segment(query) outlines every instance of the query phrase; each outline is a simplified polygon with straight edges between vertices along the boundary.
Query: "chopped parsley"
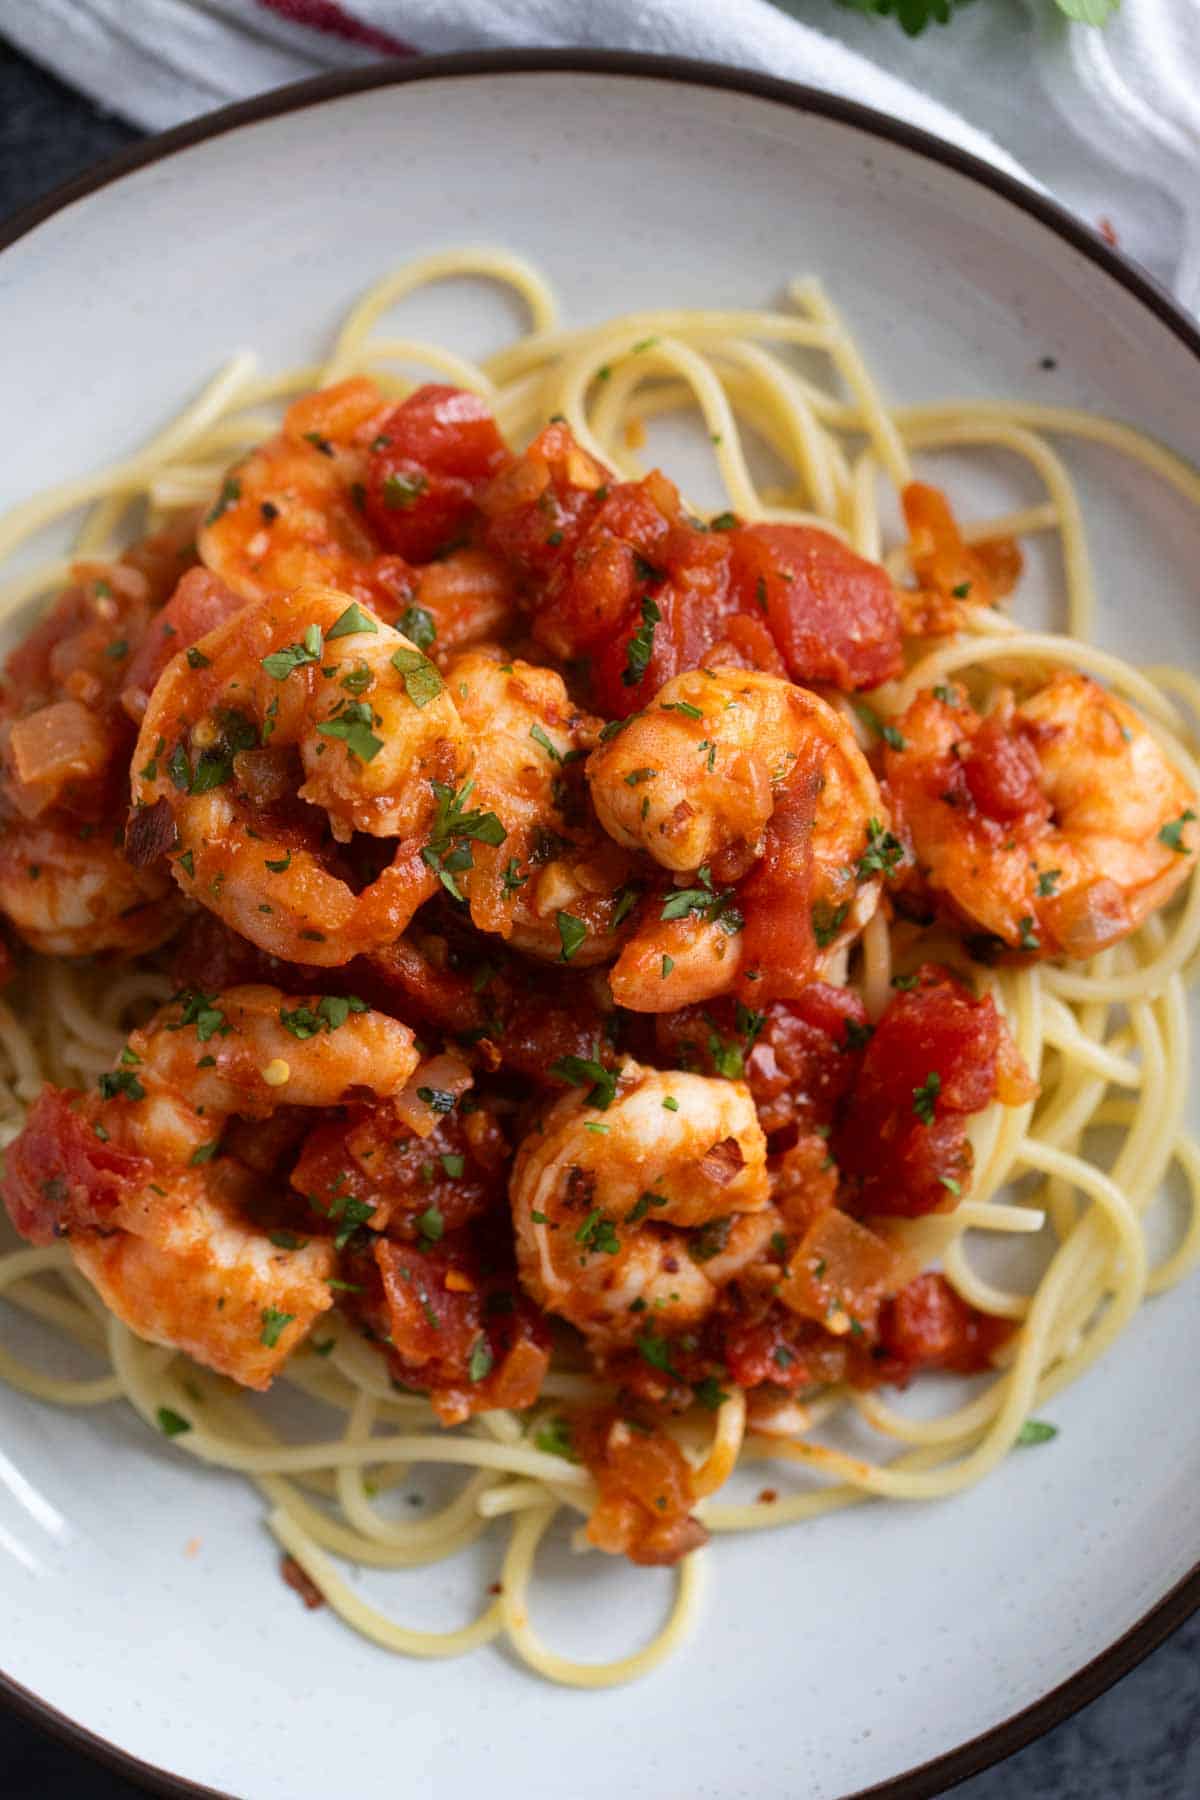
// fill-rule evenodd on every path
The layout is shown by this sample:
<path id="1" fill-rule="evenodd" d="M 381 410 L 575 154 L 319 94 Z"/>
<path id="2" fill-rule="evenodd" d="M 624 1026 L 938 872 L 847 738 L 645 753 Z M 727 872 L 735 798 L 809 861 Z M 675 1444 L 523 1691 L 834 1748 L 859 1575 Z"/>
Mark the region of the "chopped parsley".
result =
<path id="1" fill-rule="evenodd" d="M 376 719 L 370 707 L 363 702 L 353 700 L 340 705 L 336 715 L 319 723 L 316 728 L 318 734 L 345 742 L 348 753 L 363 763 L 370 763 L 384 746 L 384 740 L 375 735 L 371 728 Z"/>
<path id="2" fill-rule="evenodd" d="M 1037 892 L 1039 897 L 1049 897 L 1056 893 L 1058 882 L 1061 878 L 1062 871 L 1058 869 L 1049 869 L 1039 873 L 1037 883 Z"/>
<path id="3" fill-rule="evenodd" d="M 1162 826 L 1158 833 L 1159 840 L 1175 852 L 1181 854 L 1189 854 L 1188 849 L 1182 840 L 1182 832 L 1184 824 L 1194 821 L 1197 815 L 1193 809 L 1187 808 L 1178 819 Z"/>
<path id="4" fill-rule="evenodd" d="M 571 1428 L 566 1420 L 557 1416 L 542 1423 L 536 1430 L 533 1441 L 536 1448 L 547 1454 L 555 1455 L 571 1462 L 578 1461 L 572 1443 Z"/>
<path id="5" fill-rule="evenodd" d="M 421 852 L 423 861 L 438 877 L 445 889 L 458 901 L 464 898 L 454 876 L 471 867 L 473 859 L 469 839 L 495 847 L 503 843 L 507 834 L 499 818 L 492 812 L 465 809 L 475 783 L 470 779 L 457 792 L 450 786 L 433 779 L 431 786 L 437 802 L 431 835 Z M 516 865 L 512 858 L 505 876 L 505 893 L 509 892 L 510 876 Z M 512 878 L 512 889 L 524 885 L 525 879 Z"/>
<path id="6" fill-rule="evenodd" d="M 934 1121 L 935 1104 L 941 1089 L 941 1076 L 936 1070 L 929 1073 L 924 1083 L 913 1088 L 913 1111 L 917 1118 L 926 1126 L 930 1126 Z"/>
<path id="7" fill-rule="evenodd" d="M 867 824 L 867 848 L 858 861 L 856 873 L 859 881 L 864 881 L 874 874 L 881 874 L 886 878 L 892 877 L 904 856 L 904 847 L 900 840 L 890 831 L 885 830 L 878 819 L 870 818 Z"/>
<path id="8" fill-rule="evenodd" d="M 202 1166 L 211 1161 L 219 1151 L 219 1140 L 215 1139 L 197 1147 L 189 1157 L 189 1166 Z"/>
<path id="9" fill-rule="evenodd" d="M 690 718 L 698 720 L 703 717 L 702 710 L 690 703 L 683 701 L 664 703 L 659 710 L 671 712 L 678 712 Z"/>
<path id="10" fill-rule="evenodd" d="M 428 486 L 427 477 L 420 472 L 387 474 L 382 484 L 382 497 L 385 507 L 391 510 L 409 510 Z"/>
<path id="11" fill-rule="evenodd" d="M 301 1041 L 314 1037 L 323 1029 L 328 1033 L 340 1028 L 352 1013 L 365 1013 L 368 1009 L 366 1002 L 356 996 L 322 996 L 315 1009 L 303 1004 L 291 1010 L 281 1007 L 279 1017 L 284 1028 Z"/>
<path id="12" fill-rule="evenodd" d="M 615 1230 L 613 1221 L 599 1208 L 593 1208 L 575 1233 L 575 1240 L 586 1250 L 601 1254 L 617 1255 L 620 1249 L 620 1240 Z"/>
<path id="13" fill-rule="evenodd" d="M 552 762 L 561 763 L 563 759 L 561 754 L 540 724 L 535 724 L 530 728 L 529 737 L 545 751 Z"/>
<path id="14" fill-rule="evenodd" d="M 444 1221 L 442 1213 L 438 1207 L 431 1205 L 416 1220 L 418 1230 L 422 1238 L 431 1244 L 440 1240 L 444 1232 Z"/>
<path id="15" fill-rule="evenodd" d="M 159 1428 L 168 1439 L 175 1437 L 192 1429 L 191 1422 L 169 1407 L 158 1407 L 156 1417 Z"/>
<path id="16" fill-rule="evenodd" d="M 586 925 L 579 918 L 560 910 L 555 916 L 561 945 L 561 962 L 570 962 L 584 942 L 588 934 Z"/>
<path id="17" fill-rule="evenodd" d="M 865 724 L 884 740 L 892 748 L 899 751 L 905 749 L 905 740 L 899 730 L 893 726 L 882 721 L 875 709 L 862 700 L 853 702 L 856 711 Z"/>
<path id="18" fill-rule="evenodd" d="M 494 1359 L 492 1350 L 486 1338 L 481 1335 L 475 1342 L 472 1348 L 468 1364 L 468 1378 L 473 1383 L 477 1383 L 485 1379 L 492 1368 Z"/>
<path id="19" fill-rule="evenodd" d="M 692 1384 L 693 1395 L 696 1402 L 708 1410 L 716 1411 L 730 1396 L 721 1388 L 716 1376 L 708 1376 Z"/>
<path id="20" fill-rule="evenodd" d="M 101 1097 L 106 1100 L 114 1098 L 119 1094 L 123 1094 L 129 1099 L 135 1101 L 145 1098 L 145 1089 L 135 1074 L 125 1069 L 101 1074 L 98 1080 L 98 1086 Z"/>
<path id="21" fill-rule="evenodd" d="M 651 1208 L 663 1208 L 669 1205 L 669 1197 L 645 1190 L 625 1216 L 625 1224 L 636 1224 L 646 1217 Z"/>
<path id="22" fill-rule="evenodd" d="M 317 624 L 310 624 L 306 630 L 302 641 L 294 643 L 264 657 L 261 661 L 261 665 L 267 674 L 277 681 L 285 680 L 296 668 L 319 661 L 322 650 L 322 636 Z"/>
<path id="23" fill-rule="evenodd" d="M 205 525 L 211 525 L 218 521 L 228 509 L 237 504 L 241 497 L 240 481 L 228 476 L 224 481 L 216 500 L 205 519 Z"/>
<path id="24" fill-rule="evenodd" d="M 1019 939 L 1019 947 L 1025 951 L 1035 951 L 1040 948 L 1040 941 L 1034 929 L 1034 920 L 1032 915 L 1025 915 L 1018 921 Z"/>
<path id="25" fill-rule="evenodd" d="M 390 659 L 392 665 L 402 677 L 407 696 L 418 709 L 422 709 L 441 694 L 445 684 L 435 665 L 418 650 L 402 647 L 394 652 Z"/>
<path id="26" fill-rule="evenodd" d="M 1035 1419 L 1027 1419 L 1021 1427 L 1014 1442 L 1019 1446 L 1034 1446 L 1053 1440 L 1058 1434 L 1058 1428 L 1050 1423 Z"/>
<path id="27" fill-rule="evenodd" d="M 326 633 L 326 641 L 333 641 L 343 636 L 358 633 L 377 634 L 379 627 L 374 617 L 365 611 L 355 603 L 351 603 L 342 613 Z"/>
<path id="28" fill-rule="evenodd" d="M 826 904 L 820 904 L 812 909 L 812 924 L 815 941 L 819 948 L 828 948 L 835 940 L 849 911 L 849 902 L 844 902 L 833 909 Z"/>
<path id="29" fill-rule="evenodd" d="M 427 650 L 436 640 L 436 626 L 433 616 L 427 609 L 417 605 L 411 605 L 406 609 L 397 622 L 397 627 L 402 634 L 420 649 Z"/>
<path id="30" fill-rule="evenodd" d="M 197 648 L 193 646 L 187 649 L 186 654 L 187 664 L 194 670 L 210 666 L 210 659 Z"/>
<path id="31" fill-rule="evenodd" d="M 661 621 L 662 614 L 654 600 L 647 596 L 641 602 L 642 624 L 628 641 L 626 647 L 626 666 L 622 674 L 622 683 L 629 687 L 637 686 L 645 676 L 653 649 L 655 625 Z"/>
<path id="32" fill-rule="evenodd" d="M 576 1087 L 591 1084 L 584 1103 L 603 1111 L 608 1109 L 615 1099 L 618 1072 L 607 1069 L 597 1060 L 567 1055 L 550 1065 L 549 1073 Z"/>
<path id="33" fill-rule="evenodd" d="M 742 929 L 744 919 L 734 904 L 734 894 L 732 888 L 718 892 L 714 889 L 709 867 L 705 864 L 697 871 L 701 887 L 678 889 L 664 901 L 660 916 L 665 921 L 681 919 L 692 915 L 699 916 L 707 922 L 719 923 L 731 935 Z"/>
<path id="34" fill-rule="evenodd" d="M 266 1348 L 275 1348 L 284 1329 L 294 1319 L 295 1315 L 280 1311 L 273 1307 L 262 1309 L 261 1316 L 262 1326 L 260 1341 Z"/>
<path id="35" fill-rule="evenodd" d="M 435 1114 L 444 1115 L 453 1111 L 456 1103 L 456 1098 L 453 1091 L 429 1086 L 423 1086 L 417 1089 L 418 1096 Z"/>

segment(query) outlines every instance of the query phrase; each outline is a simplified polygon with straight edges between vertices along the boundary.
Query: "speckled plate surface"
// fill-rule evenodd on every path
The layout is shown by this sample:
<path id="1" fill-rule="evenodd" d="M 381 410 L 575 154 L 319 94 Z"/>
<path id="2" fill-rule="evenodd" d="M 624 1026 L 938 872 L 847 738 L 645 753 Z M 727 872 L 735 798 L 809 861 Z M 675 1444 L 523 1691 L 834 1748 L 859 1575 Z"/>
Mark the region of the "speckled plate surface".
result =
<path id="1" fill-rule="evenodd" d="M 252 1800 L 325 1800 L 329 1793 L 637 1800 L 834 1797 L 886 1782 L 890 1796 L 926 1794 L 1011 1748 L 1113 1679 L 1198 1602 L 1200 1435 L 1177 1377 L 1200 1361 L 1200 1310 L 1186 1288 L 1150 1305 L 1108 1359 L 1054 1405 L 1055 1443 L 1014 1457 L 980 1489 L 940 1505 L 863 1507 L 788 1531 L 717 1544 L 700 1635 L 643 1685 L 594 1695 L 546 1688 L 495 1648 L 447 1665 L 396 1661 L 354 1637 L 326 1612 L 305 1615 L 280 1580 L 255 1493 L 235 1478 L 196 1468 L 117 1406 L 74 1417 L 0 1391 L 0 1665 L 31 1706 L 145 1764 L 171 1793 L 191 1783 Z M 1195 459 L 1200 453 L 1200 345 L 1181 316 L 1077 226 L 944 147 L 852 107 L 764 80 L 674 63 L 564 53 L 403 64 L 270 97 L 136 150 L 118 179 L 91 179 L 23 222 L 0 258 L 0 335 L 8 374 L 0 505 L 123 453 L 175 411 L 235 346 L 253 344 L 272 366 L 309 358 L 359 288 L 402 258 L 454 242 L 500 242 L 540 260 L 580 322 L 639 305 L 769 303 L 800 269 L 823 275 L 893 399 L 1024 395 L 1130 418 Z M 1073 453 L 1099 573 L 1102 642 L 1138 659 L 1200 664 L 1200 526 L 1179 501 L 1104 451 Z M 557 1551 L 548 1556 L 533 1599 L 545 1635 L 572 1652 L 605 1657 L 653 1623 L 669 1577 Z M 439 1569 L 362 1578 L 363 1591 L 415 1624 L 465 1620 L 495 1570 L 495 1548 Z M 416 299 L 413 328 L 479 352 L 514 324 L 490 295 L 456 288 Z M 968 509 L 1025 492 L 1002 458 L 955 481 Z M 1053 559 L 1038 553 L 1021 604 L 1054 612 Z M 25 1341 L 12 1313 L 0 1308 L 3 1341 Z"/>

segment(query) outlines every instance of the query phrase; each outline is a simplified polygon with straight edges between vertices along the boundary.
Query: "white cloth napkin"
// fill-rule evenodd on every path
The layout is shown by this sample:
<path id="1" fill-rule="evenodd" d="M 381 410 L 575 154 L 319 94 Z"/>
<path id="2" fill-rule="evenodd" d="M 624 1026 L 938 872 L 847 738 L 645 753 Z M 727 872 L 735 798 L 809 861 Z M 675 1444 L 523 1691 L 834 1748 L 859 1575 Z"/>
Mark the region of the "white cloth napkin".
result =
<path id="1" fill-rule="evenodd" d="M 1050 0 L 984 0 L 955 13 L 953 23 L 908 41 L 890 19 L 872 18 L 817 0 L 591 0 L 7 0 L 0 8 L 0 35 L 108 108 L 145 127 L 158 130 L 227 102 L 329 69 L 360 64 L 380 55 L 516 46 L 605 47 L 676 53 L 761 70 L 859 100 L 923 127 L 1054 193 L 1088 222 L 1110 231 L 1194 310 L 1200 310 L 1200 0 L 1129 0 L 1105 30 L 1067 23 Z"/>

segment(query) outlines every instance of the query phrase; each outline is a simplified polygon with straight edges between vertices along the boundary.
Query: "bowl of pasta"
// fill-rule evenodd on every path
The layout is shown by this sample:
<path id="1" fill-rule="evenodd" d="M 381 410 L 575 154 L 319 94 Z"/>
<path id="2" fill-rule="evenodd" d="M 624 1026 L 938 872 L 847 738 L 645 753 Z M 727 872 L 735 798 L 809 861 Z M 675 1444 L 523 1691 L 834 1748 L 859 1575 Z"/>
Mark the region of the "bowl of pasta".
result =
<path id="1" fill-rule="evenodd" d="M 0 1247 L 0 1574 L 7 1692 L 162 1791 L 306 1800 L 330 1789 L 543 1794 L 924 1795 L 1013 1748 L 1121 1673 L 1197 1604 L 1200 1438 L 1175 1388 L 1199 1348 L 1200 1152 L 1190 1132 L 1189 987 L 1200 949 L 1199 337 L 1165 297 L 1051 205 L 921 135 L 829 97 L 705 66 L 565 52 L 393 64 L 275 94 L 156 140 L 20 221 L 0 255 L 0 319 L 17 381 L 0 484 L 4 675 L 0 696 L 0 1123 L 5 1221 Z"/>

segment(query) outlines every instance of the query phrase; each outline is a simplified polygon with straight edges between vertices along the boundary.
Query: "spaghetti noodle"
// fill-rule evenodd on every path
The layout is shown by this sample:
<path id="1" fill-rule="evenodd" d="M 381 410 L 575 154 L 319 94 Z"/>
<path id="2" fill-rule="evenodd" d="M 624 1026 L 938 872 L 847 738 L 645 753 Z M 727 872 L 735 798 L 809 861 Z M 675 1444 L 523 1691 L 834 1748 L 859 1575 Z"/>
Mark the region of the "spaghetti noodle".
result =
<path id="1" fill-rule="evenodd" d="M 1080 668 L 1140 709 L 1164 757 L 1193 794 L 1200 789 L 1193 723 L 1200 687 L 1185 670 L 1140 670 L 1087 642 L 1095 607 L 1083 520 L 1066 465 L 1047 439 L 1080 437 L 1135 460 L 1200 506 L 1200 474 L 1126 426 L 1060 408 L 978 401 L 888 409 L 846 325 L 815 281 L 793 283 L 788 311 L 654 309 L 582 329 L 564 329 L 542 275 L 507 252 L 467 250 L 428 257 L 379 282 L 354 305 L 325 361 L 267 376 L 243 353 L 138 454 L 22 503 L 0 523 L 0 558 L 85 509 L 73 556 L 12 574 L 4 596 L 7 615 L 62 585 L 75 558 L 109 559 L 130 536 L 213 499 L 230 464 L 273 433 L 280 402 L 361 373 L 399 400 L 415 367 L 478 394 L 517 444 L 559 415 L 582 450 L 629 482 L 645 475 L 636 451 L 648 422 L 672 413 L 699 415 L 731 510 L 743 521 L 820 527 L 901 578 L 910 573 L 907 545 L 888 549 L 879 488 L 907 489 L 918 452 L 1001 448 L 1025 460 L 1045 494 L 1032 506 L 963 527 L 968 547 L 1030 532 L 1058 534 L 1067 600 L 1065 634 L 1026 631 L 993 606 L 963 603 L 955 632 L 938 637 L 868 697 L 876 721 L 895 722 L 921 693 L 964 681 L 986 698 L 1002 683 Z M 1183 1130 L 1189 1042 L 1184 993 L 1200 953 L 1200 889 L 1192 872 L 1175 903 L 1087 961 L 974 966 L 951 935 L 870 919 L 849 976 L 876 1021 L 903 972 L 930 955 L 969 975 L 1000 1012 L 1039 1094 L 1014 1105 L 992 1104 L 972 1120 L 973 1193 L 953 1210 L 903 1222 L 904 1239 L 922 1268 L 937 1260 L 962 1301 L 1014 1326 L 989 1386 L 935 1419 L 913 1419 L 870 1390 L 839 1383 L 803 1397 L 783 1438 L 757 1429 L 736 1386 L 699 1425 L 693 1412 L 671 1428 L 688 1462 L 697 1516 L 712 1533 L 773 1529 L 872 1497 L 915 1500 L 950 1496 L 986 1476 L 1020 1439 L 1032 1416 L 1109 1348 L 1147 1296 L 1182 1278 L 1200 1258 L 1200 1148 Z M 683 1559 L 668 1620 L 649 1644 L 610 1664 L 577 1663 L 544 1646 L 529 1619 L 529 1590 L 539 1544 L 558 1512 L 588 1516 L 598 1496 L 589 1468 L 564 1456 L 552 1428 L 559 1410 L 612 1397 L 603 1377 L 553 1366 L 531 1412 L 486 1411 L 451 1433 L 438 1425 L 426 1397 L 398 1390 L 377 1352 L 336 1312 L 320 1344 L 294 1354 L 283 1378 L 344 1420 L 332 1437 L 289 1442 L 225 1379 L 135 1335 L 104 1307 L 62 1243 L 0 1257 L 0 1297 L 100 1360 L 105 1372 L 78 1380 L 42 1373 L 0 1348 L 0 1378 L 34 1398 L 72 1408 L 123 1398 L 185 1453 L 253 1480 L 265 1499 L 269 1529 L 347 1624 L 387 1650 L 420 1657 L 457 1656 L 503 1636 L 522 1661 L 553 1681 L 590 1688 L 645 1675 L 695 1623 L 705 1551 Z M 0 1007 L 0 1134 L 11 1144 L 43 1082 L 88 1086 L 115 1063 L 130 1029 L 170 995 L 172 983 L 154 968 L 32 958 Z M 466 1627 L 441 1633 L 406 1628 L 367 1604 L 339 1573 L 337 1560 L 397 1570 L 447 1558 L 507 1519 L 510 1535 L 498 1592 Z M 385 329 L 391 309 L 425 283 L 483 277 L 513 291 L 529 312 L 530 330 L 484 363 Z M 422 1463 L 463 1468 L 466 1482 L 440 1513 L 415 1523 L 392 1516 L 376 1497 Z M 978 1234 L 1038 1242 L 1046 1264 L 1031 1290 L 998 1285 L 974 1263 Z M 1184 1178 L 1189 1217 L 1174 1250 L 1151 1267 L 1144 1224 L 1172 1167 Z M 818 1479 L 770 1499 L 731 1501 L 720 1491 L 736 1467 L 767 1464 Z M 898 1453 L 872 1462 L 818 1439 L 841 1416 L 854 1416 Z M 754 476 L 750 440 L 767 447 L 784 477 L 771 489 Z M 847 700 L 833 700 L 865 743 L 872 737 Z"/>

